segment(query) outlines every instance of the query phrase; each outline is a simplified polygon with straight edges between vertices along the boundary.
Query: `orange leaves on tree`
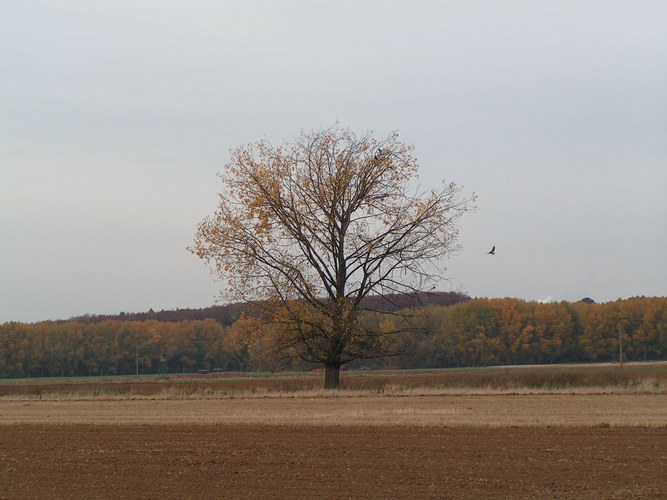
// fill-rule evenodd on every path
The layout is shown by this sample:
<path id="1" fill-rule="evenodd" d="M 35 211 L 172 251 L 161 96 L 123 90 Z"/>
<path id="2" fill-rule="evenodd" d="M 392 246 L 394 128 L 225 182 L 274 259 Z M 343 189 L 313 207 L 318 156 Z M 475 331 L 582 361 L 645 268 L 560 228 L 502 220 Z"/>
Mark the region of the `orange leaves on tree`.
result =
<path id="1" fill-rule="evenodd" d="M 417 177 L 418 164 L 412 153 L 414 147 L 403 144 L 395 132 L 383 139 L 376 139 L 370 134 L 358 136 L 348 129 L 334 128 L 301 135 L 294 141 L 277 148 L 265 140 L 238 148 L 222 173 L 223 191 L 216 214 L 199 225 L 192 251 L 212 265 L 226 282 L 232 300 L 277 300 L 281 308 L 290 311 L 287 317 L 274 314 L 274 320 L 289 324 L 295 341 L 285 343 L 298 351 L 304 359 L 336 366 L 362 356 L 378 355 L 378 332 L 364 332 L 357 318 L 361 301 L 370 294 L 410 293 L 428 288 L 441 277 L 441 258 L 454 249 L 458 233 L 454 223 L 470 208 L 474 197 L 460 197 L 460 189 L 452 183 L 438 191 L 418 192 L 409 183 Z M 303 306 L 295 307 L 293 301 L 303 301 Z"/>

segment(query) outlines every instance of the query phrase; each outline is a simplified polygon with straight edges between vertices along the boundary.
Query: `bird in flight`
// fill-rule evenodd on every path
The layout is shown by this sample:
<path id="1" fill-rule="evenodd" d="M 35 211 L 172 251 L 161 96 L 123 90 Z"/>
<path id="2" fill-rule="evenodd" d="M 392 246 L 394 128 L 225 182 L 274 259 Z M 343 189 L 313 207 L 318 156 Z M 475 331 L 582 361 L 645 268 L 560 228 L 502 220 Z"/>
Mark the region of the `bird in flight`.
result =
<path id="1" fill-rule="evenodd" d="M 493 248 L 488 252 L 486 252 L 488 253 L 486 254 L 495 255 L 495 248 L 497 247 L 493 246 Z"/>

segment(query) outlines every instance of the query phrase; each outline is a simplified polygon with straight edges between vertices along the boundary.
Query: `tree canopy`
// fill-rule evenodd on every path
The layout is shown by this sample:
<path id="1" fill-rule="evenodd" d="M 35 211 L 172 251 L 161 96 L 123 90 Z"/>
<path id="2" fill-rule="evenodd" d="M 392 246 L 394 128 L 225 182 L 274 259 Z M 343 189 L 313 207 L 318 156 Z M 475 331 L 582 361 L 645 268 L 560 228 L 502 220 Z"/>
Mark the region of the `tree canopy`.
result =
<path id="1" fill-rule="evenodd" d="M 458 232 L 456 221 L 471 208 L 474 196 L 461 196 L 461 189 L 453 183 L 441 185 L 440 189 L 422 190 L 416 184 L 418 165 L 412 147 L 400 142 L 397 132 L 379 140 L 368 134 L 358 136 L 348 129 L 334 128 L 302 134 L 292 142 L 276 147 L 264 140 L 236 149 L 221 176 L 223 187 L 217 212 L 199 225 L 192 251 L 207 262 L 228 285 L 222 294 L 232 300 L 261 301 L 274 344 L 282 352 L 326 367 L 325 387 L 338 387 L 340 366 L 349 361 L 385 355 L 395 347 L 392 337 L 413 327 L 409 321 L 380 322 L 380 328 L 359 319 L 364 298 L 375 295 L 414 293 L 431 289 L 443 276 L 442 257 L 455 249 Z"/>

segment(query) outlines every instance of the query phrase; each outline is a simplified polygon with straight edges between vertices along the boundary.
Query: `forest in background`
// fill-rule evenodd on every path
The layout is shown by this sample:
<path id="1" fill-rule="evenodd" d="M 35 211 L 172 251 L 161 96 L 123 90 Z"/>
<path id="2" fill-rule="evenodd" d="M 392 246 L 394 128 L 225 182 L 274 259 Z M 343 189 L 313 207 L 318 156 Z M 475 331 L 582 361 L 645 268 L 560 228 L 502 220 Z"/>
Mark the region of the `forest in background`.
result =
<path id="1" fill-rule="evenodd" d="M 540 303 L 508 298 L 496 299 L 473 299 L 458 293 L 438 293 L 417 297 L 418 303 L 406 297 L 396 297 L 373 304 L 387 311 L 417 305 L 413 318 L 419 327 L 414 333 L 395 338 L 395 350 L 406 354 L 386 358 L 356 361 L 346 365 L 348 369 L 433 368 L 499 365 L 618 361 L 622 349 L 624 361 L 664 360 L 667 354 L 667 297 L 639 297 L 598 304 L 589 299 L 574 303 L 564 302 Z M 56 376 L 87 376 L 159 373 L 162 368 L 167 373 L 186 373 L 216 371 L 248 371 L 309 370 L 318 367 L 287 357 L 276 356 L 269 335 L 259 335 L 247 324 L 253 321 L 248 304 L 233 304 L 198 310 L 163 311 L 113 316 L 84 316 L 65 321 L 30 323 L 9 322 L 0 325 L 0 378 L 14 378 Z M 368 314 L 367 321 L 392 322 L 392 316 Z M 164 354 L 167 362 L 160 363 Z"/>

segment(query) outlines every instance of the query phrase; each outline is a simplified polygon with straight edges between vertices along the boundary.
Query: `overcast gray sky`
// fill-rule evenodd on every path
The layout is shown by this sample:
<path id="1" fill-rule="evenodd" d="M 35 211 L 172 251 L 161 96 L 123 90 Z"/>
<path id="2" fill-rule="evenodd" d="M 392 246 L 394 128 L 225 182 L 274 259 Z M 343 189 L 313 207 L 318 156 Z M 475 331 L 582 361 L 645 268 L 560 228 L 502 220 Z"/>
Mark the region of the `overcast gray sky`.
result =
<path id="1" fill-rule="evenodd" d="M 397 129 L 402 140 L 415 146 L 424 187 L 446 179 L 478 194 L 478 211 L 461 219 L 461 250 L 446 262 L 451 283 L 442 283 L 441 290 L 460 290 L 476 296 L 575 301 L 586 296 L 602 302 L 636 295 L 667 295 L 667 1 L 613 1 L 460 0 L 456 1 L 182 1 L 0 0 L 0 322 L 63 319 L 82 314 L 130 312 L 213 305 L 219 288 L 202 262 L 186 251 L 199 221 L 215 211 L 221 171 L 234 147 L 266 137 L 276 144 L 307 131 L 336 124 L 361 132 L 372 131 L 380 137 Z M 484 255 L 495 244 L 497 255 Z"/>

